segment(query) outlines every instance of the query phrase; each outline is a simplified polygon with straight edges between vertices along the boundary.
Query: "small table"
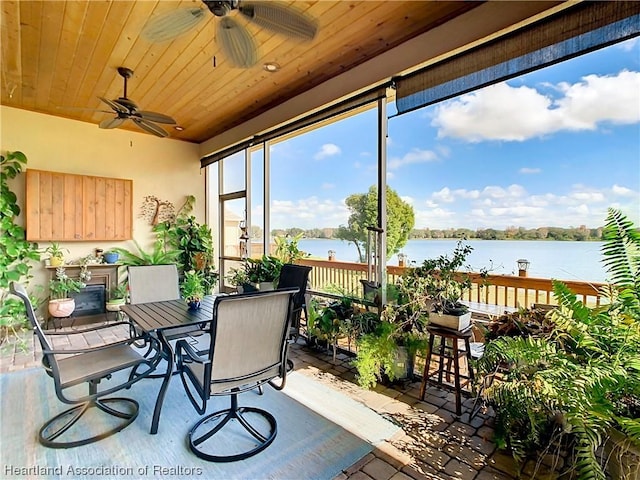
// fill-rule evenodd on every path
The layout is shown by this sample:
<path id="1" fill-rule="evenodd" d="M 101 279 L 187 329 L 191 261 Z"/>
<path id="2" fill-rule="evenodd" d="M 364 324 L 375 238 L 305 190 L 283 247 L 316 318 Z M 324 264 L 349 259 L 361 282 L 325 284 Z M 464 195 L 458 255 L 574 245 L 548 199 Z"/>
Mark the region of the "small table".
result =
<path id="1" fill-rule="evenodd" d="M 167 368 L 155 405 L 150 433 L 157 434 L 160 415 L 163 402 L 172 376 L 174 360 L 174 353 L 167 337 L 171 335 L 171 331 L 183 326 L 203 324 L 212 321 L 213 313 L 213 306 L 216 296 L 208 295 L 202 300 L 200 309 L 192 311 L 188 309 L 188 306 L 184 300 L 177 300 L 123 305 L 121 309 L 139 328 L 148 333 L 155 333 L 160 341 L 167 363 Z"/>
<path id="2" fill-rule="evenodd" d="M 427 385 L 433 376 L 437 376 L 436 385 L 440 387 L 447 386 L 443 382 L 443 375 L 445 372 L 448 378 L 452 372 L 455 380 L 453 386 L 456 402 L 456 415 L 461 416 L 461 393 L 462 391 L 461 378 L 472 386 L 474 378 L 473 370 L 471 364 L 472 357 L 471 356 L 470 341 L 472 334 L 470 327 L 463 331 L 459 331 L 450 329 L 432 326 L 428 326 L 427 331 L 429 334 L 429 344 L 419 396 L 421 400 L 424 400 Z M 439 352 L 434 352 L 438 358 L 438 370 L 432 374 L 430 372 L 430 367 L 434 346 L 434 340 L 436 336 L 440 337 L 440 345 Z M 466 357 L 467 363 L 468 374 L 464 375 L 460 373 L 460 357 Z M 465 349 L 459 348 L 459 340 L 463 343 Z M 453 359 L 453 373 L 450 369 L 450 363 Z M 451 346 L 447 346 L 447 340 L 451 340 Z M 448 364 L 445 368 L 444 361 L 448 360 Z"/>

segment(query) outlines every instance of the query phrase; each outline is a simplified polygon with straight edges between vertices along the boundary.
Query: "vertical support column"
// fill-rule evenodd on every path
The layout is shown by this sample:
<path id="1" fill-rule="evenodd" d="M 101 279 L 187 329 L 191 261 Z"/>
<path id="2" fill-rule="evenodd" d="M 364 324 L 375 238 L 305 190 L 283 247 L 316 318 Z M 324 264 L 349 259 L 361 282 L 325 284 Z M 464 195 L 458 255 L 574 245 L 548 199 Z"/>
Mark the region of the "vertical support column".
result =
<path id="1" fill-rule="evenodd" d="M 270 196 L 270 142 L 263 142 L 264 168 L 264 209 L 263 207 L 264 217 L 263 221 L 264 223 L 263 248 L 266 255 L 270 255 Z"/>
<path id="2" fill-rule="evenodd" d="M 378 228 L 382 230 L 377 236 L 377 245 L 376 252 L 378 256 L 376 278 L 380 286 L 381 304 L 386 306 L 387 296 L 387 266 L 386 259 L 387 243 L 386 239 L 387 211 L 386 181 L 387 169 L 387 137 L 388 133 L 387 106 L 387 100 L 384 96 L 383 98 L 378 99 L 378 204 Z"/>

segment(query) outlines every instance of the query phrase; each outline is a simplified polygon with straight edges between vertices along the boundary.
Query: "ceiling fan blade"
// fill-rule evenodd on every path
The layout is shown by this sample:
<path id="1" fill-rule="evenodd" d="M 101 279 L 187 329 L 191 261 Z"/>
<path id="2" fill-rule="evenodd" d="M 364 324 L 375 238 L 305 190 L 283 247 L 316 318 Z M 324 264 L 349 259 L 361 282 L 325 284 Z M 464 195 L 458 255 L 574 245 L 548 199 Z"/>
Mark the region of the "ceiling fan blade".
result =
<path id="1" fill-rule="evenodd" d="M 126 119 L 127 118 L 115 117 L 113 118 L 106 119 L 100 122 L 99 127 L 100 128 L 105 129 L 109 129 L 116 128 L 123 124 Z"/>
<path id="2" fill-rule="evenodd" d="M 171 117 L 160 113 L 149 111 L 137 111 L 136 114 L 141 118 L 153 122 L 168 124 L 176 124 L 177 122 Z"/>
<path id="3" fill-rule="evenodd" d="M 150 19 L 142 29 L 141 36 L 150 42 L 157 43 L 172 40 L 187 32 L 197 25 L 205 16 L 205 10 L 200 8 L 186 8 L 167 12 Z"/>
<path id="4" fill-rule="evenodd" d="M 247 17 L 254 23 L 262 27 L 287 36 L 305 40 L 311 40 L 315 37 L 318 28 L 317 23 L 306 15 L 292 8 L 268 2 L 261 2 L 257 3 L 241 4 L 238 9 L 241 13 Z"/>
<path id="5" fill-rule="evenodd" d="M 228 17 L 221 17 L 217 33 L 217 37 L 221 48 L 225 55 L 236 67 L 243 68 L 248 68 L 256 64 L 257 60 L 257 49 L 254 41 L 250 33 L 233 19 Z"/>
<path id="6" fill-rule="evenodd" d="M 141 118 L 133 117 L 132 116 L 132 120 L 142 129 L 159 137 L 167 137 L 170 135 L 164 129 L 157 125 L 147 120 Z"/>
<path id="7" fill-rule="evenodd" d="M 99 99 L 108 105 L 114 110 L 117 112 L 122 113 L 129 113 L 128 109 L 126 108 L 122 105 L 118 103 L 103 97 L 98 97 Z"/>

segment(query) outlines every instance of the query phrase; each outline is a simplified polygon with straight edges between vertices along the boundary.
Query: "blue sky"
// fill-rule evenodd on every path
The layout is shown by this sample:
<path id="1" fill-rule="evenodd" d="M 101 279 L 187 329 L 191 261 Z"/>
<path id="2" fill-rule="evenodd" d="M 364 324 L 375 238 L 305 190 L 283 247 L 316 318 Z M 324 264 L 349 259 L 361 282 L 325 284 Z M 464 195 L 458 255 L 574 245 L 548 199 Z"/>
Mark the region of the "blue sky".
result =
<path id="1" fill-rule="evenodd" d="M 557 226 L 599 226 L 603 224 L 608 206 L 619 208 L 640 225 L 640 42 L 637 38 L 424 109 L 389 119 L 387 148 L 388 168 L 387 182 L 403 199 L 412 204 L 416 213 L 416 228 L 491 228 Z M 333 227 L 346 223 L 349 215 L 343 201 L 349 194 L 366 192 L 376 181 L 376 112 L 369 111 L 272 145 L 272 228 L 301 227 Z M 389 104 L 388 116 L 396 114 L 395 105 Z"/>

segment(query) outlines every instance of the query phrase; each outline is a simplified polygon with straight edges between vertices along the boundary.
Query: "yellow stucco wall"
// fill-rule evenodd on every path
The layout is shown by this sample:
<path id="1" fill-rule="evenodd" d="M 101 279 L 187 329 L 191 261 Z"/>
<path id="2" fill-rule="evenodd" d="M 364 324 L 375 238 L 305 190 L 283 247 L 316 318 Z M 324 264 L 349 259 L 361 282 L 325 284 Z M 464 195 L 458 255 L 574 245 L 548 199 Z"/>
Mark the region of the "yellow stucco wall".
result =
<path id="1" fill-rule="evenodd" d="M 195 195 L 196 205 L 193 213 L 200 222 L 205 221 L 205 174 L 200 169 L 198 145 L 120 129 L 101 130 L 97 125 L 1 106 L 0 111 L 0 149 L 3 154 L 7 151 L 21 150 L 28 158 L 27 168 L 100 176 L 133 179 L 133 236 L 145 248 L 152 244 L 151 226 L 139 216 L 144 196 L 151 195 L 172 202 L 179 209 L 187 195 Z M 106 249 L 117 246 L 135 251 L 135 247 L 131 241 L 117 242 L 65 242 L 60 244 L 69 250 L 68 259 L 76 259 L 92 253 L 96 247 Z M 32 270 L 34 277 L 30 282 L 30 286 L 48 284 L 48 274 L 41 263 Z M 20 205 L 24 205 L 24 175 L 20 175 L 11 185 L 18 196 Z M 46 247 L 49 243 L 41 242 L 40 247 Z M 18 221 L 24 225 L 23 215 Z"/>

